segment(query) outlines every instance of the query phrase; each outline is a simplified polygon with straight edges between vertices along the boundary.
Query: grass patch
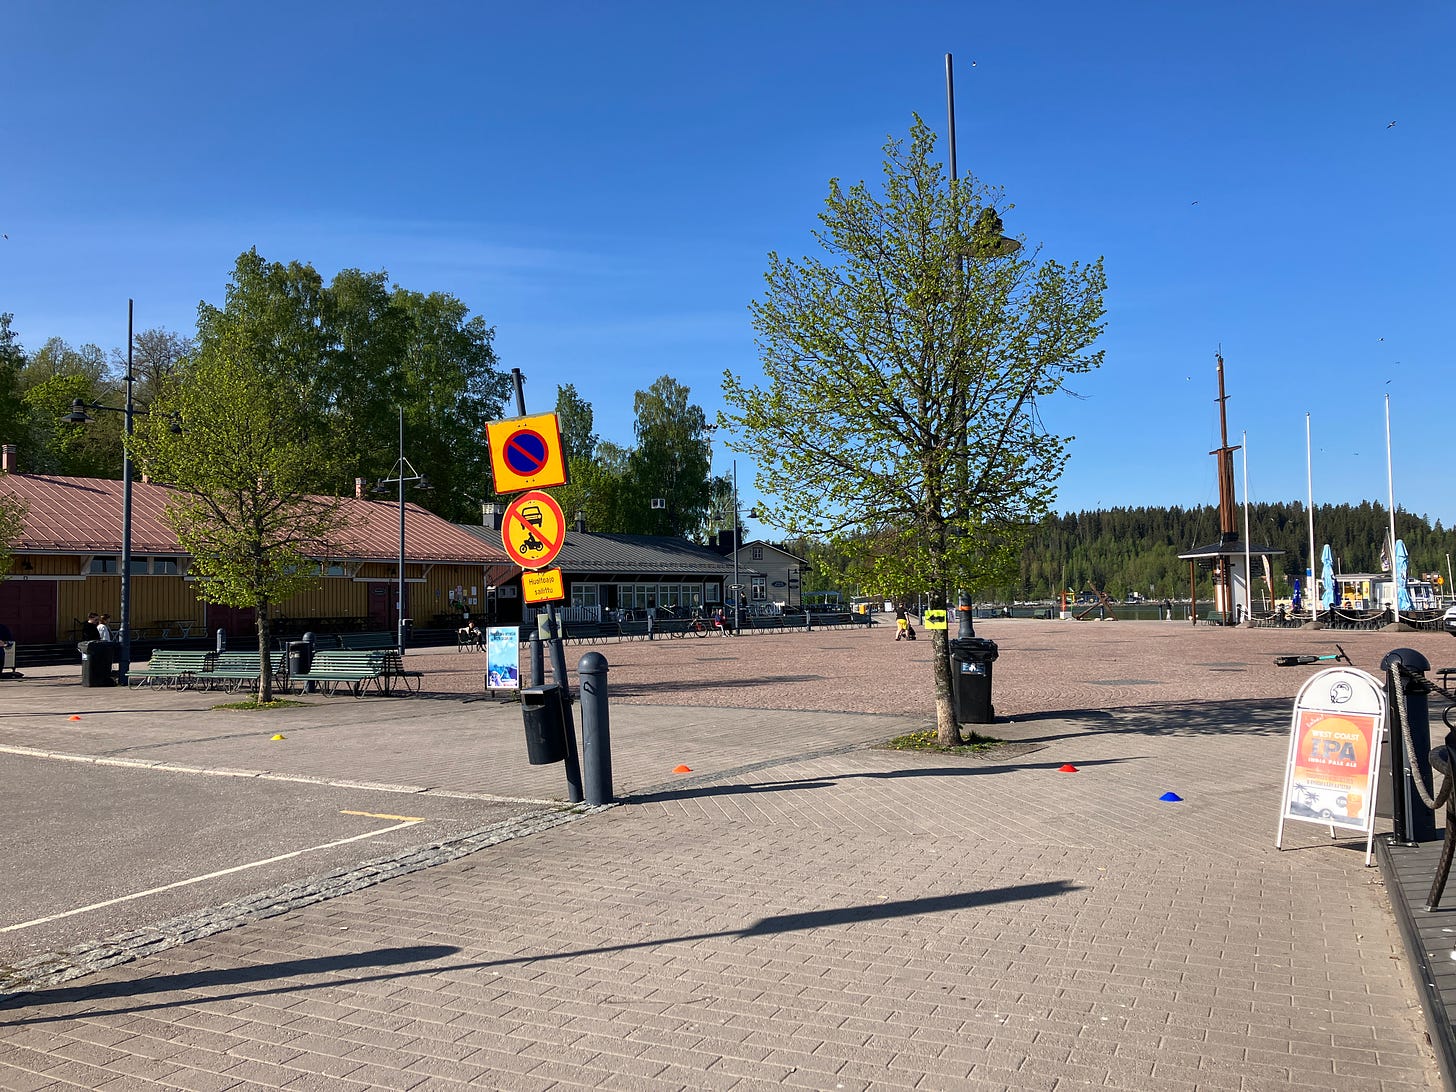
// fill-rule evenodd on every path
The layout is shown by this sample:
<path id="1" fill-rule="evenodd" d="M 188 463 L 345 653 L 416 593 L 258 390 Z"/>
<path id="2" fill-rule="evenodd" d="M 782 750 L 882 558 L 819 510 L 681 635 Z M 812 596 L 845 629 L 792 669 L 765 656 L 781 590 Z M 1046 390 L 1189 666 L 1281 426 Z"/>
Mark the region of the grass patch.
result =
<path id="1" fill-rule="evenodd" d="M 310 703 L 285 699 L 275 699 L 269 702 L 260 702 L 253 700 L 232 703 L 220 704 L 213 707 L 214 710 L 275 710 L 294 707 L 305 707 Z"/>
<path id="2" fill-rule="evenodd" d="M 938 741 L 937 733 L 933 728 L 892 738 L 882 745 L 887 749 L 961 755 L 982 753 L 1001 745 L 1006 741 L 982 735 L 972 731 L 960 746 L 942 746 Z"/>

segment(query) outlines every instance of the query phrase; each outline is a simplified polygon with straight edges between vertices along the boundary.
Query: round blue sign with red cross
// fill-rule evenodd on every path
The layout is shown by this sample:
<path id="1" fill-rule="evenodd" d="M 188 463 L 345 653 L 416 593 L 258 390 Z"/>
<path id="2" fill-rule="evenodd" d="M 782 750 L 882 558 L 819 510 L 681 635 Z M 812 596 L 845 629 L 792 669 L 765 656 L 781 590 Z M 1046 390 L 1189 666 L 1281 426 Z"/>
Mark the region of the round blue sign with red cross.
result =
<path id="1" fill-rule="evenodd" d="M 504 445 L 503 456 L 506 463 L 511 470 L 522 477 L 530 477 L 540 473 L 545 468 L 549 455 L 549 450 L 545 437 L 534 431 L 526 429 L 514 433 Z"/>

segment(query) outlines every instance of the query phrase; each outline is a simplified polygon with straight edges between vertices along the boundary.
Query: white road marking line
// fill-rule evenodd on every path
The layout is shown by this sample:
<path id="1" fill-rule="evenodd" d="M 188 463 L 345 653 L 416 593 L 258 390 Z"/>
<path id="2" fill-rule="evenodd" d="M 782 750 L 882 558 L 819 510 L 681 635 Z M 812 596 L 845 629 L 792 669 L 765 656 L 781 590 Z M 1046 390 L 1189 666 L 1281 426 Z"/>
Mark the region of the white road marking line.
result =
<path id="1" fill-rule="evenodd" d="M 335 779 L 314 776 L 273 774 L 264 771 L 229 768 L 207 768 L 165 763 L 159 760 L 128 759 L 69 753 L 10 745 L 0 745 L 0 754 L 7 754 L 116 767 L 207 775 L 359 789 L 374 791 L 435 796 L 456 799 L 556 807 L 564 803 L 558 799 L 528 798 L 426 787 Z"/>
<path id="2" fill-rule="evenodd" d="M 286 853 L 265 859 L 217 871 L 104 901 L 25 922 L 0 927 L 1 934 L 59 920 L 83 913 L 247 870 L 290 859 L 304 854 L 374 837 L 399 829 L 417 824 L 417 820 L 397 824 L 377 830 Z"/>

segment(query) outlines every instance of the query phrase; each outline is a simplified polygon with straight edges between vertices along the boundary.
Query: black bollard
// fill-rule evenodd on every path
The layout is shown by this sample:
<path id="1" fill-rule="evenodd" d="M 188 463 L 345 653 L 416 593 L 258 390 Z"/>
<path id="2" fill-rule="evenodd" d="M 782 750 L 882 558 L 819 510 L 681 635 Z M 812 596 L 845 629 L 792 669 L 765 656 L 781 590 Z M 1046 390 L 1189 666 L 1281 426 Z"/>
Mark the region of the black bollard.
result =
<path id="1" fill-rule="evenodd" d="M 530 684 L 533 688 L 544 685 L 543 652 L 539 634 L 533 630 L 529 638 L 529 662 Z"/>
<path id="2" fill-rule="evenodd" d="M 565 770 L 568 787 L 568 803 L 578 803 L 583 801 L 582 775 L 571 708 L 570 686 L 566 670 L 562 642 L 558 634 L 555 610 L 550 608 L 547 615 L 548 623 L 547 633 L 554 681 L 560 690 L 563 723 L 566 746 Z"/>
<path id="3" fill-rule="evenodd" d="M 1429 684 L 1423 675 L 1431 667 L 1426 657 L 1414 649 L 1398 648 L 1386 654 L 1379 666 L 1387 673 L 1386 696 L 1391 758 L 1393 843 L 1411 845 L 1438 839 L 1435 814 L 1415 792 L 1413 778 L 1420 778 L 1423 785 L 1432 786 L 1429 752 L 1431 748 L 1428 701 Z M 1407 753 L 1405 739 L 1407 732 L 1402 729 L 1398 700 L 1402 696 L 1404 701 L 1412 753 Z M 1394 691 L 1397 685 L 1401 690 L 1400 696 Z"/>
<path id="4" fill-rule="evenodd" d="M 580 659 L 577 668 L 581 691 L 582 733 L 582 756 L 586 804 L 601 805 L 613 802 L 607 677 L 608 661 L 598 652 L 589 652 Z"/>

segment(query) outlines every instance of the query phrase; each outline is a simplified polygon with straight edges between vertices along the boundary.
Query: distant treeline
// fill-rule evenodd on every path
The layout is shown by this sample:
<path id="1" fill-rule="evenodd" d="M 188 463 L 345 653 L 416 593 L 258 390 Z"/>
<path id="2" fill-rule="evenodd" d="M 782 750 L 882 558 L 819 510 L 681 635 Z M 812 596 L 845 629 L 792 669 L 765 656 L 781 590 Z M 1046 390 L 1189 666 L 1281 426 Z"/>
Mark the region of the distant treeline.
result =
<path id="1" fill-rule="evenodd" d="M 1022 554 L 1019 585 L 1009 588 L 985 589 L 983 594 L 998 599 L 1037 599 L 1054 597 L 1064 587 L 1080 593 L 1096 587 L 1119 599 L 1133 592 L 1158 599 L 1189 595 L 1189 567 L 1176 555 L 1220 539 L 1217 506 L 1117 508 L 1046 517 L 1035 530 Z M 1315 507 L 1314 570 L 1318 576 L 1320 553 L 1327 543 L 1335 556 L 1337 572 L 1382 572 L 1381 551 L 1390 526 L 1387 511 L 1382 505 L 1366 502 L 1356 505 L 1319 505 Z M 1269 560 L 1277 595 L 1289 595 L 1294 577 L 1302 578 L 1309 564 L 1309 524 L 1306 505 L 1297 502 L 1251 504 L 1248 511 L 1251 542 L 1285 551 Z M 1397 509 L 1396 532 L 1408 550 L 1412 577 L 1427 573 L 1447 576 L 1448 554 L 1456 550 L 1456 535 L 1421 517 Z M 1212 595 L 1212 586 L 1208 571 L 1198 572 L 1198 595 Z M 1243 508 L 1237 514 L 1239 537 L 1243 540 Z"/>

